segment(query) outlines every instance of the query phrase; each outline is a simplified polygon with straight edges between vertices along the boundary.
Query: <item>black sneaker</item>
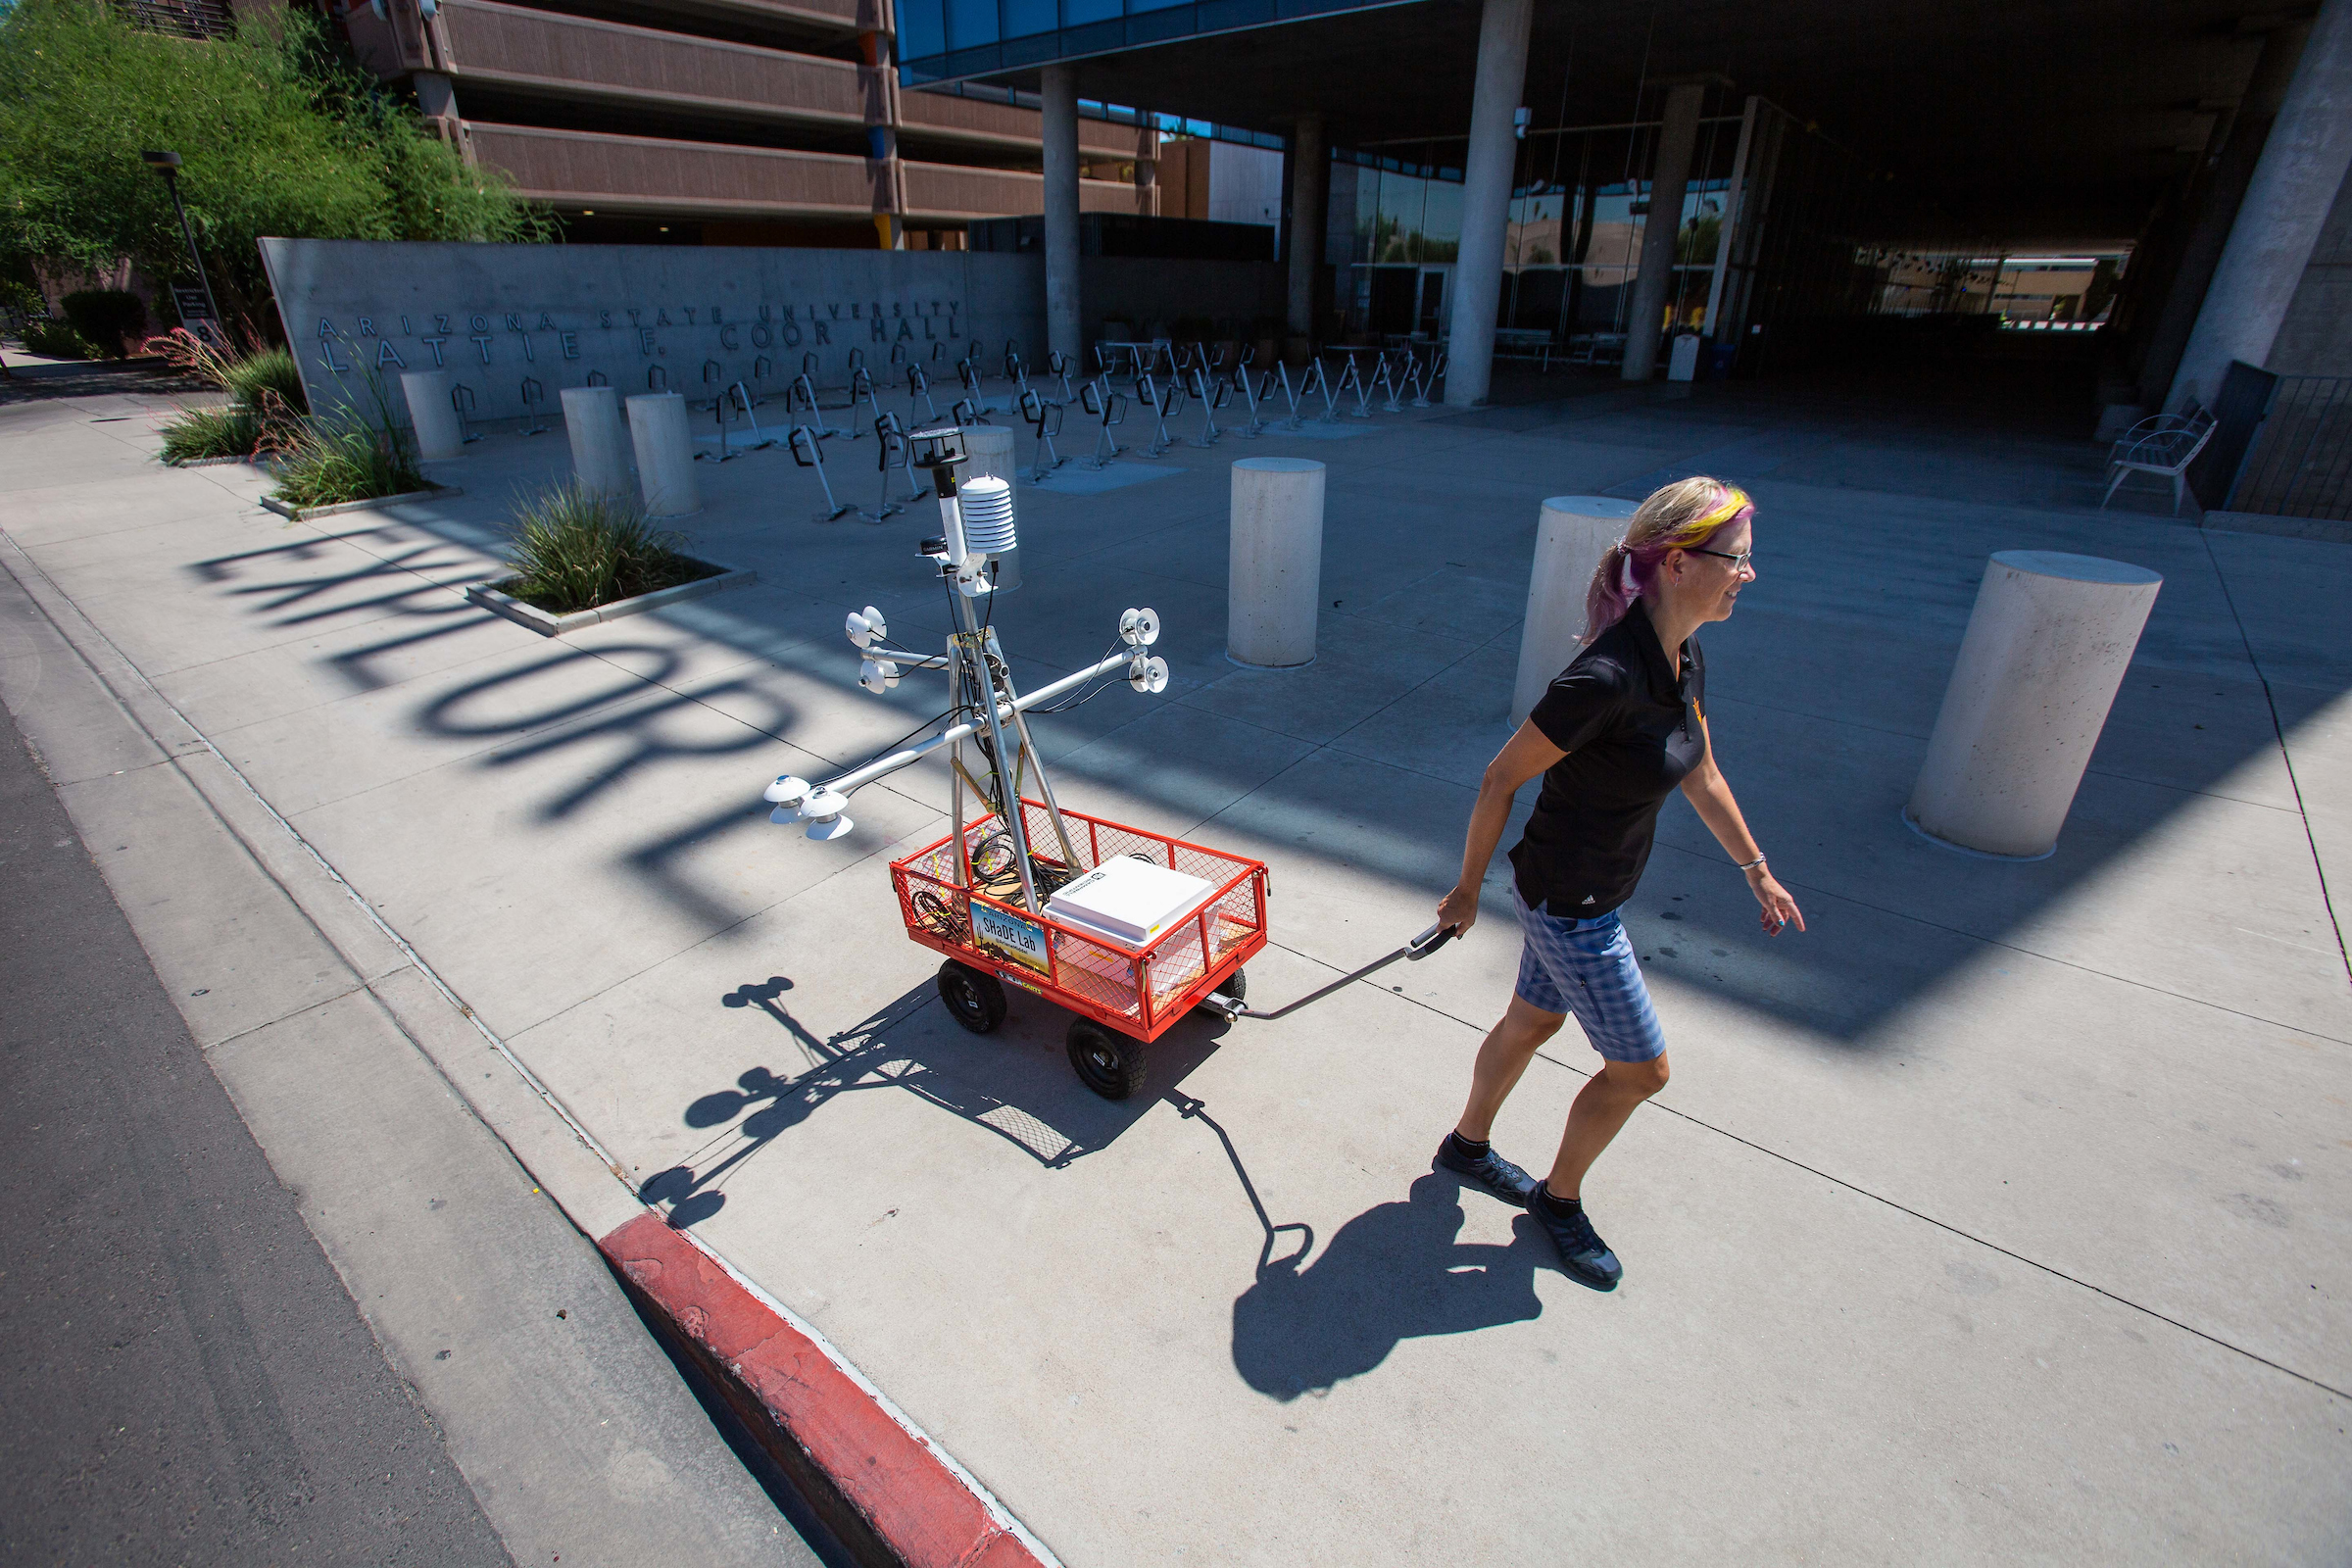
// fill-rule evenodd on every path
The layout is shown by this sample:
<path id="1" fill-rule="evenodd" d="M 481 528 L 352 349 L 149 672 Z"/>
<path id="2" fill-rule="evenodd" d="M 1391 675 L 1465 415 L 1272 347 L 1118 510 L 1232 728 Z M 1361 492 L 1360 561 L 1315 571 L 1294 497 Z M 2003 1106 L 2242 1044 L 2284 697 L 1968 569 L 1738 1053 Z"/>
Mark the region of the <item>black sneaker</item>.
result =
<path id="1" fill-rule="evenodd" d="M 1433 1161 L 1433 1168 L 1452 1173 L 1467 1183 L 1507 1203 L 1524 1206 L 1540 1183 L 1522 1168 L 1491 1150 L 1482 1158 L 1470 1159 L 1457 1154 L 1450 1135 L 1442 1145 Z"/>
<path id="2" fill-rule="evenodd" d="M 1621 1263 L 1596 1233 L 1582 1208 L 1566 1215 L 1557 1214 L 1544 1199 L 1540 1183 L 1525 1200 L 1528 1212 L 1549 1236 L 1561 1254 L 1564 1271 L 1579 1282 L 1598 1291 L 1612 1291 L 1624 1275 Z"/>

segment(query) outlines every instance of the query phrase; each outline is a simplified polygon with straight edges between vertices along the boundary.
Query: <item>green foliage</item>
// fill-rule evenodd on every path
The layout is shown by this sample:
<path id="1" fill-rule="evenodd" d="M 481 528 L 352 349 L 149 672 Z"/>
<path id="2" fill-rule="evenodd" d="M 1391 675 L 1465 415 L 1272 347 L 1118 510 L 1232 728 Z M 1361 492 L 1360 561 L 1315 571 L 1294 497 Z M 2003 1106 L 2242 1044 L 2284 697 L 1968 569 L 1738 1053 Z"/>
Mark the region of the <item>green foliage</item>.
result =
<path id="1" fill-rule="evenodd" d="M 163 428 L 162 461 L 174 465 L 208 459 L 252 457 L 263 435 L 263 420 L 255 410 L 233 405 L 222 407 L 208 407 L 185 410 Z"/>
<path id="2" fill-rule="evenodd" d="M 24 333 L 24 347 L 28 353 L 53 360 L 83 360 L 99 358 L 100 352 L 85 340 L 69 321 L 54 318 L 39 318 L 28 321 Z"/>
<path id="3" fill-rule="evenodd" d="M 681 555 L 682 535 L 655 529 L 636 501 L 589 488 L 573 480 L 544 491 L 518 508 L 508 560 L 516 574 L 498 586 L 502 591 L 552 613 L 569 613 L 715 574 L 718 569 Z"/>
<path id="4" fill-rule="evenodd" d="M 127 257 L 157 279 L 186 275 L 185 247 L 165 182 L 139 160 L 142 148 L 169 148 L 182 154 L 179 189 L 228 314 L 252 313 L 267 293 L 255 242 L 262 235 L 378 239 L 519 240 L 552 237 L 552 220 L 516 202 L 495 173 L 474 170 L 333 49 L 318 18 L 294 7 L 244 11 L 235 36 L 199 42 L 135 27 L 102 0 L 21 0 L 0 13 L 0 263 L 41 257 L 97 270 Z"/>
<path id="5" fill-rule="evenodd" d="M 432 487 L 419 468 L 414 433 L 394 417 L 382 380 L 370 374 L 368 381 L 374 407 L 372 416 L 347 405 L 328 416 L 289 419 L 264 431 L 264 441 L 274 460 L 278 475 L 275 497 L 297 508 L 322 507 L 422 491 Z"/>
<path id="6" fill-rule="evenodd" d="M 131 345 L 145 336 L 146 313 L 144 302 L 135 294 L 118 290 L 90 290 L 67 294 L 62 301 L 64 316 L 85 341 L 116 357 L 125 357 Z"/>
<path id="7" fill-rule="evenodd" d="M 236 404 L 259 411 L 280 409 L 298 415 L 308 408 L 297 366 L 289 350 L 271 347 L 233 358 L 223 356 L 219 379 Z"/>
<path id="8" fill-rule="evenodd" d="M 276 456 L 278 479 L 274 497 L 296 508 L 323 507 L 416 492 L 431 488 L 417 466 L 413 438 L 405 428 L 378 426 L 361 418 L 306 419 Z"/>

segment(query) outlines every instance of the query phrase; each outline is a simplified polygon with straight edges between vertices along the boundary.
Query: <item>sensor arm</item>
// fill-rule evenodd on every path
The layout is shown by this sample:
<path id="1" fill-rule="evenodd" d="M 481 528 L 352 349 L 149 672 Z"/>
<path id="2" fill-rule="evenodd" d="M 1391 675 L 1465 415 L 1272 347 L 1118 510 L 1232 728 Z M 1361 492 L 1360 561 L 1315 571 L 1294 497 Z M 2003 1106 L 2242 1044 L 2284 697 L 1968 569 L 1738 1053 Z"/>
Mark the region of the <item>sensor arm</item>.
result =
<path id="1" fill-rule="evenodd" d="M 844 800 L 857 789 L 919 760 L 942 747 L 970 736 L 986 727 L 985 720 L 966 720 L 922 743 L 888 754 L 827 783 L 813 787 L 787 774 L 768 787 L 766 799 L 783 808 L 795 808 L 815 795 L 829 793 Z M 1015 703 L 998 703 L 1000 717 L 1026 710 L 1077 688 L 1095 678 L 1144 661 L 1145 649 L 1132 648 L 1020 697 Z"/>

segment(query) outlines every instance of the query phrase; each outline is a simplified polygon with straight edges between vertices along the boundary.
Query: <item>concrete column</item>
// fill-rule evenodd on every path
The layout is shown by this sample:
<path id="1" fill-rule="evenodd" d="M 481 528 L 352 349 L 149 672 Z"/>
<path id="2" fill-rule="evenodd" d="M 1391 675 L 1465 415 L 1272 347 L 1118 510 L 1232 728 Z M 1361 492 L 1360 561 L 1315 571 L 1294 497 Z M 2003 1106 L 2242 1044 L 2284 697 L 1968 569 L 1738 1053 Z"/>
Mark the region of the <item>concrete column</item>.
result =
<path id="1" fill-rule="evenodd" d="M 1905 818 L 1926 836 L 1985 855 L 2030 859 L 2050 856 L 2163 579 L 2146 568 L 2097 558 L 2044 551 L 2001 551 L 1990 559 Z"/>
<path id="2" fill-rule="evenodd" d="M 1308 459 L 1254 458 L 1234 462 L 1231 480 L 1228 658 L 1239 664 L 1274 668 L 1303 666 L 1315 659 L 1324 514 L 1325 465 Z"/>
<path id="3" fill-rule="evenodd" d="M 575 479 L 586 488 L 626 496 L 634 486 L 630 464 L 630 440 L 622 419 L 617 390 L 607 385 L 563 389 L 561 399 Z"/>
<path id="4" fill-rule="evenodd" d="M 1500 276 L 1518 144 L 1514 122 L 1523 89 L 1533 0 L 1483 0 L 1470 130 L 1466 147 L 1461 234 L 1453 276 L 1445 404 L 1468 408 L 1485 403 L 1491 383 L 1494 337 L 1500 291 Z"/>
<path id="5" fill-rule="evenodd" d="M 2264 366 L 2352 158 L 2352 0 L 2324 0 L 2250 181 L 2165 402 L 2175 413 L 2189 396 L 2210 405 L 2232 359 Z"/>
<path id="6" fill-rule="evenodd" d="M 970 461 L 960 471 L 960 482 L 984 476 L 1002 478 L 1012 488 L 1017 510 L 1019 485 L 1015 448 L 1016 429 L 1008 425 L 980 424 L 961 426 L 965 448 Z M 1009 591 L 1021 585 L 1018 542 L 1013 549 L 998 558 L 997 590 Z"/>
<path id="7" fill-rule="evenodd" d="M 1083 363 L 1079 238 L 1079 174 L 1075 67 L 1053 63 L 1041 69 L 1046 294 L 1049 349 L 1068 356 L 1075 363 Z"/>
<path id="8" fill-rule="evenodd" d="M 1602 554 L 1622 537 L 1639 503 L 1595 496 L 1560 496 L 1542 503 L 1510 715 L 1511 728 L 1524 721 L 1552 680 L 1572 662 L 1581 644 L 1586 624 L 1586 596 Z"/>
<path id="9" fill-rule="evenodd" d="M 1655 368 L 1664 314 L 1670 302 L 1679 231 L 1705 89 L 1702 83 L 1682 83 L 1669 88 L 1652 179 L 1642 252 L 1627 322 L 1627 338 L 1621 371 L 1624 380 L 1647 381 Z"/>
<path id="10" fill-rule="evenodd" d="M 462 426 L 453 405 L 450 376 L 446 370 L 402 372 L 401 382 L 421 460 L 444 460 L 462 456 L 464 443 Z"/>
<path id="11" fill-rule="evenodd" d="M 632 396 L 625 401 L 642 497 L 648 514 L 654 516 L 680 516 L 700 511 L 701 505 L 687 412 L 682 394 L 672 392 Z"/>
<path id="12" fill-rule="evenodd" d="M 2269 134 L 2283 102 L 2310 28 L 2308 23 L 2288 23 L 2267 33 L 2258 60 L 2196 194 L 2196 208 L 2175 264 L 2162 308 L 2149 333 L 2138 384 L 2143 405 L 2159 402 L 2168 392 Z"/>
<path id="13" fill-rule="evenodd" d="M 1315 287 L 1324 249 L 1329 161 L 1321 114 L 1301 114 L 1295 122 L 1292 151 L 1292 174 L 1289 215 L 1288 329 L 1293 337 L 1315 338 Z"/>

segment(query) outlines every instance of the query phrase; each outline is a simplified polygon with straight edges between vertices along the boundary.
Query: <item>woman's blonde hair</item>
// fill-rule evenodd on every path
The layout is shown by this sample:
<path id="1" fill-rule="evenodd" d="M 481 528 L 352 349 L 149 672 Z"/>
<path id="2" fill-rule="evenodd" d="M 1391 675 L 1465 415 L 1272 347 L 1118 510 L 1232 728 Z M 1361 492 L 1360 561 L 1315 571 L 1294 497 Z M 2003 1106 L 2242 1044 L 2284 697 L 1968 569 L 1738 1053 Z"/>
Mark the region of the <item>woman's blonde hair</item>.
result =
<path id="1" fill-rule="evenodd" d="M 1588 590 L 1586 641 L 1591 641 L 1622 618 L 1643 588 L 1653 580 L 1659 563 L 1671 549 L 1703 547 L 1717 532 L 1753 516 L 1752 500 L 1740 489 L 1709 477 L 1695 476 L 1660 487 L 1639 506 L 1620 541 L 1604 552 Z"/>

